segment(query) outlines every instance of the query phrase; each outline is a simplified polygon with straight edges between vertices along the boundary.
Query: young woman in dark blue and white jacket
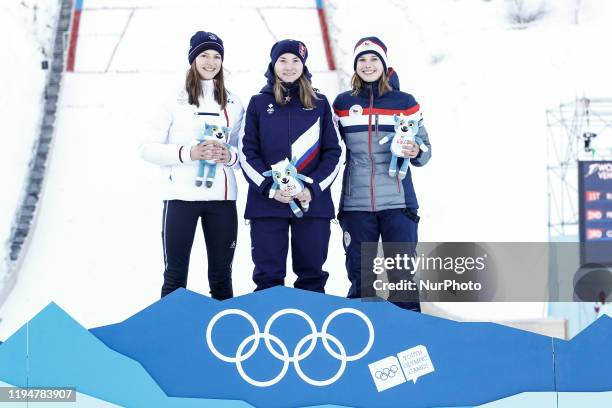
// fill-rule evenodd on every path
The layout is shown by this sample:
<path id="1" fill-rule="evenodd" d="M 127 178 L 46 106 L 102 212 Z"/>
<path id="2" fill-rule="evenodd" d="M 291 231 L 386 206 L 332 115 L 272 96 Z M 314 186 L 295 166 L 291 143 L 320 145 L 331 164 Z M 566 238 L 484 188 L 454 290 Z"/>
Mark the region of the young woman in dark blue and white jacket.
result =
<path id="1" fill-rule="evenodd" d="M 297 276 L 294 287 L 309 290 L 323 292 L 329 274 L 322 269 L 327 256 L 330 233 L 330 221 L 334 216 L 334 208 L 330 193 L 330 186 L 339 172 L 341 151 L 338 136 L 333 123 L 331 108 L 325 96 L 314 91 L 310 82 L 310 75 L 306 67 L 307 49 L 303 42 L 292 40 L 278 41 L 272 48 L 270 54 L 271 60 L 266 75 L 268 82 L 261 92 L 251 98 L 246 113 L 243 133 L 240 140 L 239 150 L 241 166 L 249 185 L 245 217 L 250 220 L 252 247 L 252 256 L 255 266 L 253 278 L 258 290 L 284 284 L 290 229 L 293 269 Z M 301 219 L 295 216 L 288 203 L 292 198 L 279 191 L 270 199 L 269 194 L 273 180 L 263 175 L 277 162 L 293 158 L 297 161 L 296 165 L 298 172 L 314 179 L 296 198 L 304 205 L 308 203 L 309 207 Z"/>
<path id="2" fill-rule="evenodd" d="M 420 115 L 420 107 L 412 95 L 400 91 L 397 75 L 387 64 L 386 45 L 377 37 L 368 37 L 358 40 L 354 50 L 354 74 L 352 78 L 352 89 L 339 95 L 333 105 L 338 121 L 339 130 L 347 149 L 339 216 L 340 224 L 343 229 L 347 271 L 351 285 L 348 296 L 352 298 L 376 296 L 373 284 L 375 278 L 371 267 L 376 251 L 373 245 L 363 248 L 369 259 L 363 265 L 368 265 L 362 276 L 362 243 L 393 242 L 410 243 L 412 252 L 418 239 L 417 229 L 419 218 L 417 214 L 418 203 L 412 182 L 410 165 L 404 178 L 389 175 L 389 164 L 392 156 L 389 143 L 380 145 L 379 140 L 394 131 L 394 115 Z M 430 150 L 422 152 L 417 144 L 411 142 L 403 147 L 404 158 L 413 166 L 424 166 L 431 157 L 431 148 L 425 127 L 420 122 L 418 135 Z M 390 291 L 389 300 L 401 307 L 420 312 L 417 293 L 408 293 L 404 291 Z M 389 281 L 397 282 L 411 277 L 406 271 L 387 270 Z M 385 248 L 385 257 L 394 257 L 395 248 L 389 248 L 388 244 Z"/>
<path id="3" fill-rule="evenodd" d="M 184 88 L 169 106 L 164 117 L 158 118 L 159 126 L 151 132 L 146 143 L 141 146 L 141 155 L 144 159 L 161 167 L 162 173 L 162 193 L 164 201 L 162 234 L 165 266 L 162 297 L 181 287 L 186 287 L 190 255 L 197 224 L 201 220 L 206 246 L 208 262 L 208 278 L 212 297 L 221 300 L 233 297 L 231 273 L 237 235 L 237 219 L 236 202 L 237 188 L 233 168 L 239 168 L 237 145 L 244 111 L 240 100 L 225 88 L 222 63 L 224 55 L 223 41 L 213 33 L 199 31 L 192 36 L 188 55 L 189 67 Z M 200 160 L 214 160 L 216 167 L 215 177 L 207 183 L 195 184 Z M 230 128 L 220 142 L 210 140 L 200 143 L 206 124 Z"/>

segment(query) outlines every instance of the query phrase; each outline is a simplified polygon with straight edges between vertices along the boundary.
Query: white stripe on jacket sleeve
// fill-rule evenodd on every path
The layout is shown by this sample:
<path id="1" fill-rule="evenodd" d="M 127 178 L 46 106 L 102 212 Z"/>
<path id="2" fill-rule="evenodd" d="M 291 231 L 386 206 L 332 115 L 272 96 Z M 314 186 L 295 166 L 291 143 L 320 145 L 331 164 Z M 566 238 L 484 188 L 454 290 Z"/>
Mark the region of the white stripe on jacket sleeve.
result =
<path id="1" fill-rule="evenodd" d="M 246 157 L 243 152 L 243 139 L 245 134 L 246 112 L 245 113 L 243 119 L 239 138 L 238 149 L 240 165 L 249 179 L 258 186 L 259 186 L 264 182 L 265 178 L 252 167 L 248 162 Z"/>
<path id="2" fill-rule="evenodd" d="M 322 191 L 330 186 L 338 175 L 341 165 L 341 160 L 342 154 L 341 154 L 335 167 L 331 174 L 319 183 L 320 188 Z M 338 144 L 341 148 L 341 141 L 338 130 L 334 125 L 334 130 L 336 134 Z"/>

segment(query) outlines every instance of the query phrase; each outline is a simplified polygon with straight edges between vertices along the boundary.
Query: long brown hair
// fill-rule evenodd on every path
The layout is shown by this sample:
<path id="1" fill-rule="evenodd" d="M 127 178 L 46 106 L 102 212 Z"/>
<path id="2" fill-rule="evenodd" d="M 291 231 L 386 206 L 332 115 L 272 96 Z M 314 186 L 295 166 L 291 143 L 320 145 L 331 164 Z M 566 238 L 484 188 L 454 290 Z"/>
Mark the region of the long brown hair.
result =
<path id="1" fill-rule="evenodd" d="M 351 83 L 352 89 L 351 95 L 355 96 L 362 92 L 366 84 L 355 71 L 351 79 Z M 378 94 L 381 96 L 390 91 L 392 91 L 392 88 L 389 82 L 389 75 L 387 72 L 383 71 L 379 81 L 378 90 Z"/>
<path id="2" fill-rule="evenodd" d="M 303 73 L 297 80 L 299 87 L 299 94 L 300 100 L 304 108 L 309 109 L 313 109 L 315 105 L 314 104 L 313 100 L 319 100 L 310 81 L 306 78 Z M 282 82 L 279 77 L 275 75 L 276 79 L 274 86 L 274 94 L 277 105 L 282 106 L 286 105 L 288 103 L 285 100 L 284 91 L 287 90 L 283 87 Z"/>
<path id="3" fill-rule="evenodd" d="M 199 107 L 199 97 L 202 95 L 203 91 L 201 82 L 202 80 L 197 70 L 195 59 L 186 74 L 185 87 L 186 91 L 188 94 L 189 104 Z M 228 97 L 228 93 L 224 84 L 224 80 L 223 65 L 218 73 L 214 78 L 214 97 L 217 103 L 224 109 L 226 105 Z"/>

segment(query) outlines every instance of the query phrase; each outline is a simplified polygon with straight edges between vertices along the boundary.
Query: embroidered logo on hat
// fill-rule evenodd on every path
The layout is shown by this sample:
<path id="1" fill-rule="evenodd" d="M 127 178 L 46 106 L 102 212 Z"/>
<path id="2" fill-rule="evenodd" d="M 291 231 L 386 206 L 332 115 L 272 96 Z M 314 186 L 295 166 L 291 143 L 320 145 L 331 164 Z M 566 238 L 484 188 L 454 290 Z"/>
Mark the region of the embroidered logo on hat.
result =
<path id="1" fill-rule="evenodd" d="M 299 45 L 299 53 L 303 60 L 304 57 L 305 59 L 306 48 L 304 44 L 300 42 Z"/>
<path id="2" fill-rule="evenodd" d="M 386 72 L 388 70 L 387 55 L 387 49 L 383 42 L 376 37 L 366 37 L 361 39 L 356 43 L 353 54 L 354 63 L 353 64 L 353 69 L 356 70 L 357 62 L 358 58 L 365 54 L 371 53 L 376 55 L 382 60 L 383 68 Z"/>
<path id="3" fill-rule="evenodd" d="M 202 31 L 198 31 L 191 37 L 190 42 L 190 47 L 188 53 L 188 59 L 190 66 L 198 55 L 203 52 L 207 50 L 214 50 L 218 52 L 223 60 L 224 54 L 223 41 L 218 36 L 213 33 Z"/>

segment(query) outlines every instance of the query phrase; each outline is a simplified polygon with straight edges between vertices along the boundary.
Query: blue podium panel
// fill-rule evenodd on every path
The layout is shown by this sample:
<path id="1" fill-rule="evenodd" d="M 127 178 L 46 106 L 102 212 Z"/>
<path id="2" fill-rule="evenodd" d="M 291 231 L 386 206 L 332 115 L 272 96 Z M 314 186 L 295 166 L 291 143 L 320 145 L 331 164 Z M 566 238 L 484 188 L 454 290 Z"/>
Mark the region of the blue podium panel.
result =
<path id="1" fill-rule="evenodd" d="M 582 392 L 589 391 L 593 392 L 612 391 L 612 376 L 607 372 L 607 368 L 612 367 L 612 318 L 604 314 L 570 341 L 554 340 L 557 381 L 557 391 L 570 392 Z"/>
<path id="2" fill-rule="evenodd" d="M 55 304 L 51 303 L 0 346 L 0 381 L 20 387 L 76 387 L 77 391 L 121 406 L 134 407 L 245 407 L 249 404 L 235 401 L 199 400 L 168 398 L 139 363 L 111 350 L 87 330 L 81 326 Z"/>
<path id="3" fill-rule="evenodd" d="M 121 323 L 88 330 L 82 327 L 55 304 L 50 304 L 0 346 L 0 381 L 22 387 L 74 387 L 92 403 L 105 402 L 130 407 L 281 407 L 316 406 L 387 407 L 394 406 L 422 407 L 553 408 L 576 406 L 612 406 L 611 390 L 612 382 L 603 369 L 612 362 L 612 319 L 603 316 L 571 341 L 562 341 L 490 323 L 459 323 L 403 310 L 387 302 L 364 302 L 282 287 L 278 287 L 221 302 L 183 289 L 175 292 Z"/>
<path id="4" fill-rule="evenodd" d="M 282 287 L 276 287 L 219 303 L 182 288 L 122 323 L 93 329 L 92 333 L 112 349 L 140 362 L 168 395 L 195 398 L 241 399 L 256 406 L 277 407 L 331 404 L 360 407 L 408 406 L 413 407 L 474 406 L 527 391 L 554 391 L 554 374 L 551 338 L 488 323 L 459 323 L 403 310 L 387 302 L 365 302 Z"/>

